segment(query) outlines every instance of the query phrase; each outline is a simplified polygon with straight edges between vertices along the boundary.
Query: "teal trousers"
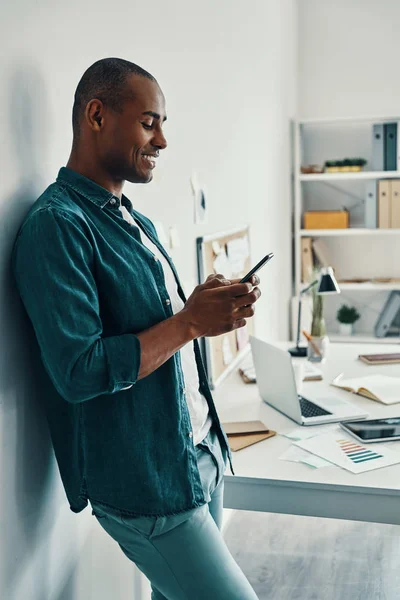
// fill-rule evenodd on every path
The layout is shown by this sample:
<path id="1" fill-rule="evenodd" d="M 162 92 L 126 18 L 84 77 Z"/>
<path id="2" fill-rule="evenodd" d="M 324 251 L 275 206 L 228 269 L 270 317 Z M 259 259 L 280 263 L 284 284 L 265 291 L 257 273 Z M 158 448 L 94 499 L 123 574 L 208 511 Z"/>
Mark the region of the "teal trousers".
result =
<path id="1" fill-rule="evenodd" d="M 223 481 L 226 459 L 215 433 L 211 430 L 204 440 L 196 447 L 199 470 L 207 504 L 183 513 L 166 517 L 127 517 L 117 513 L 111 513 L 102 506 L 92 502 L 92 511 L 103 528 L 118 544 L 127 557 L 136 564 L 151 582 L 152 592 L 152 600 L 257 600 L 257 596 L 229 551 L 220 532 L 223 510 Z"/>

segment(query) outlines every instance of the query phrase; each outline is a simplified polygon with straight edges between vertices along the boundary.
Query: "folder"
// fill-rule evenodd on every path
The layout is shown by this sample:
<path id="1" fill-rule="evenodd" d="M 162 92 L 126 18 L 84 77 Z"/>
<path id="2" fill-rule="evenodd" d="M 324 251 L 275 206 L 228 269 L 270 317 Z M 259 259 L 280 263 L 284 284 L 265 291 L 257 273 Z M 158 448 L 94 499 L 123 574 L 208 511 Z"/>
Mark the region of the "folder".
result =
<path id="1" fill-rule="evenodd" d="M 372 154 L 371 167 L 373 171 L 384 171 L 384 123 L 373 124 Z"/>
<path id="2" fill-rule="evenodd" d="M 396 147 L 397 145 L 397 150 L 396 154 L 397 162 L 396 168 L 399 172 L 400 170 L 400 131 L 399 127 L 400 121 L 398 121 L 397 124 L 397 142 Z"/>
<path id="3" fill-rule="evenodd" d="M 336 280 L 340 278 L 339 271 L 338 273 L 337 269 L 330 259 L 329 251 L 323 239 L 318 238 L 313 240 L 312 245 L 313 251 L 316 259 L 318 263 L 319 267 L 326 267 L 331 266 L 334 272 Z"/>
<path id="4" fill-rule="evenodd" d="M 226 422 L 222 423 L 223 428 L 228 438 L 230 447 L 232 451 L 236 451 L 273 436 L 276 435 L 276 431 L 271 430 L 260 421 Z"/>
<path id="5" fill-rule="evenodd" d="M 229 445 L 232 452 L 234 452 L 274 436 L 276 435 L 276 431 L 270 430 L 268 432 L 262 433 L 246 434 L 242 435 L 228 436 Z"/>
<path id="6" fill-rule="evenodd" d="M 400 180 L 392 180 L 391 183 L 391 228 L 400 228 Z"/>
<path id="7" fill-rule="evenodd" d="M 391 184 L 390 180 L 380 180 L 378 183 L 378 220 L 379 228 L 391 228 Z"/>
<path id="8" fill-rule="evenodd" d="M 311 282 L 312 280 L 314 266 L 313 262 L 312 245 L 312 238 L 301 238 L 301 279 L 303 283 Z"/>
<path id="9" fill-rule="evenodd" d="M 366 181 L 365 200 L 365 227 L 370 229 L 374 229 L 378 227 L 377 192 L 377 185 L 376 180 Z"/>
<path id="10" fill-rule="evenodd" d="M 380 314 L 374 329 L 376 337 L 380 338 L 386 336 L 390 332 L 390 328 L 400 309 L 400 293 L 396 291 L 390 292 L 390 294 L 381 313 Z"/>
<path id="11" fill-rule="evenodd" d="M 385 123 L 384 126 L 384 162 L 385 170 L 390 171 L 397 171 L 397 123 Z"/>

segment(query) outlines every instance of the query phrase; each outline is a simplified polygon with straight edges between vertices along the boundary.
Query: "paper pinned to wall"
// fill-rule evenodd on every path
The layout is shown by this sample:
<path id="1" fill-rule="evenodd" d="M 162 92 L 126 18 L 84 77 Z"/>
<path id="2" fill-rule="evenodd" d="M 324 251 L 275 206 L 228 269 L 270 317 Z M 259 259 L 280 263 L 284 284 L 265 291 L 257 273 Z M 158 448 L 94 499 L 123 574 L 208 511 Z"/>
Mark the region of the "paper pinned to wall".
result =
<path id="1" fill-rule="evenodd" d="M 170 240 L 167 234 L 164 226 L 162 222 L 160 221 L 153 221 L 154 226 L 156 230 L 158 238 L 165 249 L 169 251 L 170 249 Z"/>
<path id="2" fill-rule="evenodd" d="M 224 365 L 229 365 L 232 361 L 234 359 L 229 340 L 226 336 L 223 340 L 222 346 L 222 350 L 223 358 Z"/>
<path id="3" fill-rule="evenodd" d="M 196 173 L 193 173 L 190 179 L 192 189 L 193 197 L 194 219 L 194 224 L 203 224 L 207 222 L 206 190 L 204 185 L 200 184 Z"/>
<path id="4" fill-rule="evenodd" d="M 231 264 L 227 256 L 225 251 L 221 251 L 213 261 L 213 268 L 216 274 L 222 274 L 228 279 L 232 278 L 233 274 Z"/>
<path id="5" fill-rule="evenodd" d="M 220 254 L 223 250 L 223 249 L 220 244 L 217 240 L 213 240 L 215 241 L 212 241 L 212 247 L 213 251 L 216 256 Z"/>
<path id="6" fill-rule="evenodd" d="M 226 246 L 228 258 L 231 265 L 231 270 L 234 275 L 240 275 L 244 272 L 244 268 L 245 262 L 249 255 L 249 241 L 247 235 L 232 240 L 227 242 Z"/>
<path id="7" fill-rule="evenodd" d="M 237 329 L 236 330 L 236 336 L 237 346 L 238 352 L 242 350 L 248 345 L 249 341 L 249 334 L 247 324 L 246 325 Z"/>

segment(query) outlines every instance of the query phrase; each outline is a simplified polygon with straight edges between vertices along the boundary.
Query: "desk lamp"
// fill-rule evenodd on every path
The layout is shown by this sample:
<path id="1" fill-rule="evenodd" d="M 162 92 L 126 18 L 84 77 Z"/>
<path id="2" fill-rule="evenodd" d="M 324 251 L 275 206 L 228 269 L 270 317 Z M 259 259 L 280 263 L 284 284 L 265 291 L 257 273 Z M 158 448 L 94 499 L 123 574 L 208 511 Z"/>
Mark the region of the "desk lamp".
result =
<path id="1" fill-rule="evenodd" d="M 289 353 L 294 357 L 303 357 L 307 356 L 307 347 L 299 347 L 300 339 L 301 313 L 302 296 L 318 283 L 317 294 L 320 295 L 331 295 L 340 293 L 340 289 L 334 276 L 332 267 L 323 267 L 320 272 L 319 279 L 316 279 L 300 292 L 299 296 L 298 313 L 296 347 L 289 349 Z"/>

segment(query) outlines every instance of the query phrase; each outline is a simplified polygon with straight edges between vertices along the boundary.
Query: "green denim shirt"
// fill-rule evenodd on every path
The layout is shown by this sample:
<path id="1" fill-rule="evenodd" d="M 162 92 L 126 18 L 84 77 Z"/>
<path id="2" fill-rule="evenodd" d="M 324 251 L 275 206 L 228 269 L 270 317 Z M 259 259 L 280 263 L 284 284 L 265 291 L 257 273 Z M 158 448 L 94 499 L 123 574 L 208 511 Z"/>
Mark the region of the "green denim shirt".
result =
<path id="1" fill-rule="evenodd" d="M 55 183 L 50 185 L 31 208 L 18 233 L 13 252 L 13 271 L 21 298 L 34 330 L 48 381 L 43 396 L 53 445 L 61 476 L 72 511 L 79 512 L 87 506 L 89 499 L 129 515 L 165 516 L 194 508 L 205 503 L 196 458 L 179 351 L 149 376 L 137 381 L 141 357 L 140 342 L 136 334 L 172 316 L 172 312 L 161 264 L 141 241 L 139 228 L 127 222 L 119 211 L 120 200 L 109 191 L 71 169 L 62 167 Z M 194 345 L 201 390 L 205 397 L 221 443 L 230 453 L 226 436 L 221 427 L 207 382 L 197 340 Z M 174 271 L 180 296 L 185 298 L 171 259 L 161 245 L 151 221 L 133 209 L 129 200 L 122 195 L 122 202 L 139 225 L 164 255 Z"/>

